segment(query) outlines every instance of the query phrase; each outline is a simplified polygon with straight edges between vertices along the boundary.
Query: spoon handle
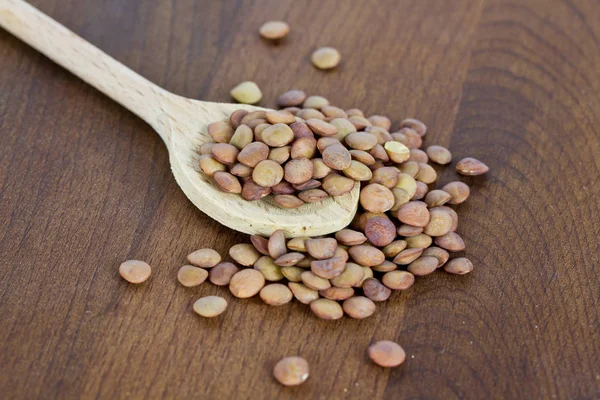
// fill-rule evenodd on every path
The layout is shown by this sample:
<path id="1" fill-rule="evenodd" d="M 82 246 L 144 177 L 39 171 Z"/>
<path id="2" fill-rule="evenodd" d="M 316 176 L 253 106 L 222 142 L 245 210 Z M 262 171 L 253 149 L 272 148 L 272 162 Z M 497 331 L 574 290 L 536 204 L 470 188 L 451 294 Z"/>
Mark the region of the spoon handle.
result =
<path id="1" fill-rule="evenodd" d="M 23 0 L 0 0 L 0 26 L 97 89 L 124 106 L 153 126 L 157 123 L 157 119 L 162 112 L 161 103 L 162 99 L 171 96 L 168 92 L 136 73 L 97 48 Z"/>

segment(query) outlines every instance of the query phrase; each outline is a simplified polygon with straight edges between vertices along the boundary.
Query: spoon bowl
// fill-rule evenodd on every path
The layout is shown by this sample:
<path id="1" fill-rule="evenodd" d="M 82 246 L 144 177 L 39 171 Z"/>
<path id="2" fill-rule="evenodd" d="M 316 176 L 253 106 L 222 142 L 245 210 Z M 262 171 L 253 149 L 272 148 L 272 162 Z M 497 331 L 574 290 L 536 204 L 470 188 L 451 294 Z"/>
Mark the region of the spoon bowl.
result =
<path id="1" fill-rule="evenodd" d="M 241 232 L 269 236 L 274 230 L 282 229 L 288 237 L 323 235 L 340 230 L 350 223 L 357 210 L 360 184 L 356 183 L 352 191 L 343 196 L 331 197 L 319 203 L 307 203 L 296 209 L 282 209 L 274 202 L 271 195 L 256 201 L 246 201 L 239 195 L 222 192 L 199 168 L 200 146 L 204 143 L 213 141 L 207 132 L 208 125 L 216 121 L 228 119 L 231 113 L 238 109 L 252 111 L 263 109 L 246 105 L 206 102 L 189 99 L 170 93 L 144 78 L 106 54 L 23 0 L 0 0 L 0 26 L 133 112 L 153 127 L 167 146 L 172 172 L 178 184 L 191 202 L 202 211 L 222 224 Z"/>

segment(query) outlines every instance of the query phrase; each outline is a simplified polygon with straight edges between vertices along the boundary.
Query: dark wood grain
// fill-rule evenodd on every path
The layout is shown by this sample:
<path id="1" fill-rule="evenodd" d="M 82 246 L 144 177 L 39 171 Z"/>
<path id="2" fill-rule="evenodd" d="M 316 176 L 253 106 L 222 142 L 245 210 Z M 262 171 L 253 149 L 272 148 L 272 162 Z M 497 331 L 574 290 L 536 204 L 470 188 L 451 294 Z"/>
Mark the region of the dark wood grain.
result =
<path id="1" fill-rule="evenodd" d="M 486 178 L 462 178 L 473 187 L 471 199 L 459 207 L 460 227 L 476 271 L 462 278 L 439 273 L 420 279 L 411 290 L 379 306 L 376 315 L 366 320 L 320 321 L 299 303 L 273 309 L 257 299 L 234 300 L 226 289 L 207 284 L 190 290 L 176 284 L 175 276 L 187 253 L 199 247 L 214 247 L 224 255 L 230 245 L 248 239 L 217 224 L 194 208 L 180 192 L 169 171 L 168 154 L 158 136 L 140 120 L 5 32 L 0 30 L 0 397 L 4 399 L 127 398 L 279 399 L 287 398 L 600 399 L 600 212 L 600 8 L 595 0 L 512 0 L 248 1 L 36 0 L 36 6 L 127 65 L 167 89 L 189 97 L 227 102 L 229 89 L 242 80 L 255 80 L 262 88 L 269 107 L 278 94 L 292 87 L 327 96 L 335 104 L 388 115 L 397 123 L 406 116 L 418 116 L 430 126 L 426 143 L 448 145 L 456 157 L 476 156 L 492 167 Z M 272 381 L 271 367 L 282 356 L 298 354 L 310 361 L 312 377 L 300 388 L 284 388 Z M 407 350 L 408 360 L 401 368 L 386 371 L 368 362 L 365 347 L 374 339 L 396 340 Z M 154 268 L 150 282 L 134 287 L 119 279 L 117 265 L 129 257 L 147 260 Z M 216 293 L 229 299 L 228 312 L 214 320 L 198 319 L 190 310 L 194 299 Z M 311 68 L 309 53 L 320 44 L 336 46 L 344 56 L 340 68 L 327 73 Z M 292 35 L 277 47 L 260 40 L 255 31 L 267 19 L 285 19 L 292 26 Z M 456 178 L 450 168 L 442 173 L 441 183 Z"/>

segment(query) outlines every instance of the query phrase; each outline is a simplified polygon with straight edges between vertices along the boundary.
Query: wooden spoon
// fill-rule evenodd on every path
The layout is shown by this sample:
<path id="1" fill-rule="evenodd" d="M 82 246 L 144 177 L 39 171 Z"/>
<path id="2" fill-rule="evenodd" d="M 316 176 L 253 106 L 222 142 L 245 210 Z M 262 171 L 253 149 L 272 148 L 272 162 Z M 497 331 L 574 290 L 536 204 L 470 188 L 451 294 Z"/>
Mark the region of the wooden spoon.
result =
<path id="1" fill-rule="evenodd" d="M 358 182 L 350 193 L 318 203 L 306 204 L 296 209 L 281 209 L 270 197 L 259 201 L 247 202 L 239 195 L 224 193 L 217 188 L 210 179 L 198 170 L 199 145 L 212 140 L 207 133 L 207 124 L 226 119 L 235 109 L 256 110 L 261 108 L 246 105 L 205 102 L 185 98 L 166 91 L 134 72 L 75 34 L 57 22 L 22 0 L 0 0 L 0 26 L 133 112 L 154 128 L 167 146 L 172 171 L 177 182 L 185 194 L 195 206 L 222 224 L 239 231 L 251 234 L 270 235 L 274 230 L 283 229 L 288 237 L 321 235 L 340 230 L 350 223 L 357 209 L 359 190 Z"/>

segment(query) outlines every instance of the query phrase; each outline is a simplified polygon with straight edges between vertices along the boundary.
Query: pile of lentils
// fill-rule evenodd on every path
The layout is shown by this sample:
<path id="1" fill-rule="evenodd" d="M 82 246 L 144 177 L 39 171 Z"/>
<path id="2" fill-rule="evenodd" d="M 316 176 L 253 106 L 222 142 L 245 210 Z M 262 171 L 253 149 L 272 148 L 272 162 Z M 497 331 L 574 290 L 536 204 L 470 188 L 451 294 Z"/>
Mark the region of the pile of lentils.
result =
<path id="1" fill-rule="evenodd" d="M 411 201 L 423 199 L 428 207 L 442 206 L 446 203 L 458 204 L 466 199 L 469 190 L 464 183 L 455 182 L 428 193 L 428 186 L 437 180 L 437 173 L 428 161 L 443 165 L 451 162 L 452 156 L 443 146 L 429 146 L 426 151 L 420 149 L 427 129 L 424 123 L 415 119 L 402 120 L 399 131 L 390 133 L 391 121 L 386 116 L 374 115 L 366 118 L 360 109 L 345 110 L 331 105 L 326 98 L 319 96 L 307 96 L 302 90 L 291 90 L 281 95 L 277 101 L 282 110 L 249 112 L 242 110 L 234 111 L 228 120 L 214 122 L 208 126 L 208 132 L 215 142 L 201 145 L 199 166 L 202 172 L 213 178 L 217 186 L 225 192 L 239 194 L 247 201 L 258 200 L 272 194 L 276 203 L 282 208 L 297 208 L 306 203 L 319 202 L 330 196 L 341 196 L 352 190 L 356 182 L 363 182 L 360 200 L 362 208 L 368 212 L 378 214 L 389 212 L 395 217 L 400 208 L 410 202 L 412 208 L 424 205 Z M 487 166 L 472 158 L 466 158 L 457 163 L 457 172 L 466 175 L 477 175 L 487 172 Z M 422 213 L 426 221 L 416 222 L 428 224 L 430 218 Z M 372 241 L 376 245 L 384 240 Z"/>
<path id="2" fill-rule="evenodd" d="M 234 112 L 228 121 L 217 121 L 207 128 L 215 143 L 204 144 L 201 149 L 200 168 L 226 193 L 239 193 L 245 200 L 254 201 L 273 194 L 275 202 L 285 208 L 299 207 L 308 202 L 318 202 L 330 196 L 339 196 L 351 191 L 357 181 L 361 183 L 359 211 L 349 227 L 326 237 L 300 237 L 286 240 L 283 231 L 277 230 L 269 238 L 253 235 L 250 243 L 234 245 L 228 252 L 235 263 L 221 261 L 221 256 L 213 249 L 201 249 L 188 256 L 189 265 L 181 268 L 179 281 L 187 287 L 186 277 L 193 272 L 197 283 L 207 278 L 216 285 L 228 285 L 233 296 L 247 298 L 258 294 L 265 303 L 276 306 L 288 303 L 294 298 L 310 307 L 314 314 L 323 319 L 339 319 L 345 314 L 353 318 L 367 318 L 375 312 L 377 302 L 388 300 L 393 291 L 410 289 L 416 277 L 431 274 L 439 268 L 453 274 L 465 274 L 473 270 L 473 264 L 465 257 L 450 259 L 450 253 L 465 250 L 465 243 L 457 232 L 459 216 L 451 206 L 466 201 L 471 191 L 465 183 L 456 181 L 437 189 L 429 189 L 439 177 L 428 161 L 444 166 L 452 162 L 452 155 L 448 149 L 436 145 L 420 150 L 427 130 L 425 123 L 415 119 L 403 119 L 397 132 L 390 133 L 391 121 L 386 116 L 374 115 L 367 118 L 359 109 L 344 110 L 331 105 L 323 96 L 308 96 L 301 90 L 291 90 L 281 95 L 277 101 L 282 110 L 249 112 L 239 110 Z M 487 172 L 489 167 L 474 158 L 465 158 L 456 164 L 457 172 L 464 175 L 479 175 Z M 200 315 L 213 314 L 215 307 L 210 303 L 208 312 L 202 311 L 206 304 L 202 301 L 195 309 Z"/>

